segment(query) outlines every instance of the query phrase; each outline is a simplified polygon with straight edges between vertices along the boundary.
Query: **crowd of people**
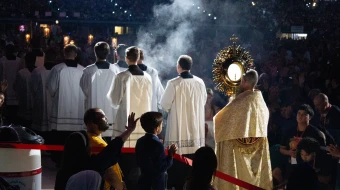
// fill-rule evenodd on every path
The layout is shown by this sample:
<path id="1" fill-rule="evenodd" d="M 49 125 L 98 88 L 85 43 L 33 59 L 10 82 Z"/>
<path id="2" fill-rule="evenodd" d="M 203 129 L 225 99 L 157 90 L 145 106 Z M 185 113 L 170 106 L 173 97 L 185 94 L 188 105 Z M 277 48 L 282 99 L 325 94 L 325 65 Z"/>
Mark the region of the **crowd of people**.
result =
<path id="1" fill-rule="evenodd" d="M 211 65 L 215 56 L 224 46 L 227 38 L 216 35 L 206 35 L 192 52 L 182 52 L 191 56 L 193 61 L 192 69 L 179 61 L 182 71 L 174 69 L 165 73 L 158 72 L 143 62 L 143 51 L 138 50 L 140 58 L 129 62 L 135 62 L 139 66 L 131 69 L 124 57 L 132 58 L 124 45 L 117 48 L 115 53 L 103 43 L 89 44 L 86 36 L 82 37 L 77 32 L 73 33 L 78 48 L 69 45 L 64 50 L 61 26 L 47 41 L 43 36 L 43 31 L 36 32 L 31 41 L 29 52 L 24 50 L 24 34 L 13 35 L 14 31 L 6 31 L 6 35 L 1 35 L 0 72 L 2 92 L 0 96 L 2 122 L 6 125 L 13 123 L 33 128 L 51 144 L 65 144 L 70 146 L 69 151 L 65 150 L 64 156 L 53 152 L 51 157 L 57 164 L 60 173 L 55 188 L 76 189 L 79 181 L 90 175 L 99 180 L 87 182 L 97 185 L 104 179 L 103 186 L 124 189 L 123 180 L 129 188 L 149 189 L 150 185 L 155 189 L 168 183 L 168 187 L 192 189 L 206 185 L 205 189 L 214 189 L 210 182 L 216 169 L 231 175 L 232 167 L 223 168 L 212 150 L 225 146 L 221 140 L 227 135 L 215 138 L 217 128 L 213 121 L 214 116 L 227 105 L 228 98 L 214 88 L 212 78 Z M 339 189 L 340 125 L 340 82 L 339 73 L 340 49 L 338 3 L 318 2 L 315 6 L 304 1 L 299 2 L 287 1 L 260 1 L 252 3 L 247 1 L 247 6 L 253 9 L 237 9 L 235 14 L 245 16 L 229 19 L 228 24 L 243 23 L 252 28 L 263 31 L 263 35 L 269 34 L 260 45 L 245 40 L 241 42 L 253 56 L 259 77 L 255 89 L 260 90 L 268 110 L 269 121 L 266 129 L 270 159 L 270 165 L 273 181 L 272 186 L 276 189 Z M 47 4 L 52 8 L 59 8 L 63 11 L 79 10 L 82 19 L 94 19 L 113 18 L 124 22 L 132 12 L 133 18 L 129 21 L 146 21 L 151 17 L 145 13 L 153 6 L 139 1 L 89 1 L 83 2 L 57 0 Z M 204 80 L 197 83 L 197 93 L 189 95 L 201 98 L 190 101 L 200 102 L 201 107 L 190 110 L 180 110 L 176 115 L 170 110 L 178 110 L 181 103 L 180 94 L 175 94 L 171 91 L 179 82 L 171 79 L 164 90 L 164 81 L 179 73 L 181 79 L 192 78 L 191 73 Z M 280 39 L 273 37 L 278 29 L 293 25 L 302 25 L 309 30 L 307 40 Z M 194 159 L 193 169 L 170 158 L 176 152 Z M 15 11 L 17 1 L 12 1 L 1 14 L 7 17 L 18 17 L 21 11 Z M 88 139 L 89 145 L 72 146 L 82 135 L 71 133 L 83 129 L 84 122 L 88 131 L 82 134 Z M 123 154 L 121 160 L 117 159 L 123 146 L 136 147 L 136 157 Z M 121 36 L 119 41 L 128 44 L 133 44 L 136 35 Z M 200 126 L 204 131 L 191 131 L 179 132 L 186 126 Z M 99 41 L 111 42 L 109 36 L 103 33 L 94 34 Z M 85 152 L 89 146 L 108 147 L 101 152 Z M 78 155 L 86 155 L 83 163 L 77 163 L 80 158 L 72 160 L 76 151 L 82 151 Z M 139 91 L 129 92 L 134 101 L 124 94 L 128 86 Z M 102 54 L 95 49 L 105 47 L 110 54 Z M 135 83 L 125 83 L 131 72 Z M 88 4 L 104 11 L 93 13 Z M 159 184 L 151 183 L 156 178 L 149 178 L 157 173 Z M 176 120 L 181 121 L 178 128 L 171 127 Z M 164 155 L 163 148 L 170 147 L 168 156 Z M 179 57 L 183 62 L 190 62 L 189 57 Z M 153 156 L 151 164 L 147 155 L 158 155 L 157 159 Z M 214 185 L 219 188 L 222 183 L 217 179 Z M 63 97 L 72 97 L 72 93 L 77 95 L 76 99 L 68 99 Z M 190 139 L 188 134 L 195 134 L 196 140 Z M 115 75 L 118 82 L 114 83 L 111 75 Z M 150 171 L 156 162 L 159 168 Z M 41 11 L 46 11 L 46 5 L 41 5 Z M 133 111 L 136 118 L 127 116 Z M 107 92 L 103 93 L 98 88 L 105 88 Z M 125 132 L 125 122 L 130 124 Z M 86 170 L 96 170 L 99 175 Z M 140 122 L 133 122 L 141 115 Z M 66 85 L 67 89 L 62 89 L 59 85 Z M 29 93 L 33 95 L 33 99 L 27 98 Z M 205 165 L 208 157 L 211 165 Z M 112 14 L 112 8 L 119 10 Z M 66 169 L 73 165 L 73 171 Z M 114 60 L 118 61 L 114 64 L 108 64 Z M 149 77 L 141 77 L 143 72 Z M 194 118 L 191 122 L 185 118 Z M 221 156 L 221 151 L 217 151 L 217 155 Z M 140 176 L 139 182 L 134 176 Z M 212 148 L 198 148 L 205 146 Z M 70 70 L 65 73 L 65 68 Z M 119 118 L 116 123 L 114 118 Z M 90 109 L 96 107 L 101 109 Z"/>

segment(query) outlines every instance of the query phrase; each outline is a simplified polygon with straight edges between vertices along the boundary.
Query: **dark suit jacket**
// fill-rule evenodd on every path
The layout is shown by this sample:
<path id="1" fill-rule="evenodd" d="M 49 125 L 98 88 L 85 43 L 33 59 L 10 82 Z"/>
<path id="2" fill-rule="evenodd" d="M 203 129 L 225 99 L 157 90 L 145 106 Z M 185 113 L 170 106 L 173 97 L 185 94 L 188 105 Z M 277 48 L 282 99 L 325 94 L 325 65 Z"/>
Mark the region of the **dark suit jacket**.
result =
<path id="1" fill-rule="evenodd" d="M 165 173 L 172 164 L 173 160 L 171 156 L 166 156 L 163 145 L 158 138 L 158 137 L 152 134 L 146 134 L 137 141 L 136 148 L 136 153 L 137 163 L 141 170 L 141 175 L 138 181 L 138 190 L 150 190 L 151 188 L 154 190 L 165 190 Z"/>

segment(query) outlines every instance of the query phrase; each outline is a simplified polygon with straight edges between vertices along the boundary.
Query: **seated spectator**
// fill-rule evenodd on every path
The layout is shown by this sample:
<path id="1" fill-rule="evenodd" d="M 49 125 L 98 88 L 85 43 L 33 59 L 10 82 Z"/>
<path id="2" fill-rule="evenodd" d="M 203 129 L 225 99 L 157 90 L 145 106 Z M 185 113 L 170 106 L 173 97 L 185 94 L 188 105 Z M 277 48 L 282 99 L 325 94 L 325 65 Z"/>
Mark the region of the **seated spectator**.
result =
<path id="1" fill-rule="evenodd" d="M 198 190 L 196 189 L 205 190 L 214 190 L 215 188 L 211 185 L 213 181 L 213 177 L 215 174 L 217 166 L 217 159 L 215 153 L 213 149 L 209 147 L 201 147 L 195 152 L 193 160 L 193 164 L 192 167 L 193 167 L 191 175 L 188 179 L 183 189 L 186 190 Z"/>
<path id="2" fill-rule="evenodd" d="M 316 128 L 310 125 L 309 122 L 314 114 L 312 108 L 308 105 L 304 104 L 298 108 L 298 112 L 296 118 L 298 125 L 287 130 L 285 134 L 284 133 L 281 142 L 280 151 L 283 156 L 289 157 L 289 161 L 281 164 L 278 168 L 273 168 L 273 175 L 274 179 L 278 180 L 279 184 L 283 182 L 285 172 L 289 172 L 292 168 L 292 164 L 297 164 L 296 156 L 296 152 L 297 146 L 300 140 L 305 137 L 309 137 L 313 138 L 317 140 L 321 146 L 325 146 L 325 138 L 322 132 Z"/>
<path id="3" fill-rule="evenodd" d="M 147 112 L 142 115 L 140 120 L 142 128 L 146 131 L 146 135 L 138 139 L 136 146 L 136 153 L 137 163 L 141 171 L 141 174 L 138 180 L 138 190 L 150 190 L 151 188 L 157 190 L 165 190 L 165 173 L 171 166 L 173 162 L 173 156 L 177 150 L 177 146 L 174 144 L 171 145 L 168 151 L 168 156 L 165 155 L 164 148 L 163 144 L 160 141 L 157 136 L 161 133 L 162 127 L 163 117 L 161 113 L 157 112 Z"/>
<path id="4" fill-rule="evenodd" d="M 297 149 L 298 147 L 298 154 L 300 154 L 302 161 L 310 164 L 315 171 L 317 175 L 319 183 L 319 186 L 323 189 L 329 189 L 330 184 L 332 176 L 331 177 L 333 164 L 332 157 L 328 155 L 325 151 L 321 150 L 319 144 L 315 139 L 306 137 L 308 138 L 303 138 L 299 143 Z"/>
<path id="5" fill-rule="evenodd" d="M 331 144 L 331 145 L 327 147 L 327 151 L 328 150 L 330 155 L 336 158 L 340 158 L 340 152 L 340 148 L 338 146 Z M 339 160 L 339 161 L 337 165 L 337 172 L 335 180 L 336 178 L 336 189 L 340 189 L 340 159 Z"/>
<path id="6" fill-rule="evenodd" d="M 99 147 L 103 148 L 107 146 L 107 144 L 104 140 L 101 135 L 104 132 L 109 128 L 109 124 L 107 118 L 105 114 L 102 109 L 96 108 L 92 108 L 88 110 L 87 110 L 85 114 L 84 119 L 85 124 L 87 127 L 87 133 L 89 140 L 90 148 Z M 122 172 L 117 162 L 116 164 L 109 168 L 105 171 L 104 179 L 105 179 L 104 189 L 110 190 L 111 186 L 112 187 L 116 190 L 123 190 L 124 188 L 124 184 L 122 178 Z M 100 153 L 92 150 L 91 150 L 91 155 L 93 154 L 97 154 Z"/>
<path id="7" fill-rule="evenodd" d="M 121 152 L 121 149 L 124 143 L 129 137 L 136 127 L 136 123 L 138 119 L 135 120 L 135 113 L 130 113 L 128 120 L 128 125 L 125 130 L 122 134 L 109 142 L 107 146 L 103 150 L 97 154 L 90 155 L 90 149 L 89 140 L 86 131 L 76 132 L 72 133 L 68 138 L 65 143 L 62 161 L 61 166 L 57 174 L 55 184 L 55 190 L 64 190 L 66 186 L 67 182 L 71 176 L 79 172 L 86 170 L 93 170 L 98 172 L 103 177 L 107 169 L 117 163 Z"/>
<path id="8" fill-rule="evenodd" d="M 70 177 L 70 178 L 67 183 L 66 188 L 66 190 L 100 190 L 101 183 L 102 179 L 99 173 L 91 170 L 87 170 L 80 172 Z"/>

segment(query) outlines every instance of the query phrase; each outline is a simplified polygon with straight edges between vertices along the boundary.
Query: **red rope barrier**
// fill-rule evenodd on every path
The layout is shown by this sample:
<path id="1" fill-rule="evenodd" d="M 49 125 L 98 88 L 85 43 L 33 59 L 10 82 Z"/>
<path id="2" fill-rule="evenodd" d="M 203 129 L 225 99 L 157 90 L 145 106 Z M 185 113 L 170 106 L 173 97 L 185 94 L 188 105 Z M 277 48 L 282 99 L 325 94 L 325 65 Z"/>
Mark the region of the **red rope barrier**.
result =
<path id="1" fill-rule="evenodd" d="M 23 144 L 13 143 L 15 144 L 7 143 L 0 143 L 0 148 L 4 148 L 25 149 L 35 149 L 39 150 L 58 151 L 63 151 L 64 147 L 65 146 L 59 145 L 50 145 L 30 144 Z M 223 180 L 249 190 L 263 190 L 263 189 L 243 181 L 226 174 L 223 173 L 219 171 L 216 171 L 216 177 L 217 177 Z M 192 160 L 178 154 L 175 154 L 173 158 L 188 165 L 192 166 Z M 122 148 L 121 152 L 124 153 L 135 153 L 135 148 Z M 98 147 L 96 148 L 92 148 L 92 151 L 99 152 L 104 148 Z"/>

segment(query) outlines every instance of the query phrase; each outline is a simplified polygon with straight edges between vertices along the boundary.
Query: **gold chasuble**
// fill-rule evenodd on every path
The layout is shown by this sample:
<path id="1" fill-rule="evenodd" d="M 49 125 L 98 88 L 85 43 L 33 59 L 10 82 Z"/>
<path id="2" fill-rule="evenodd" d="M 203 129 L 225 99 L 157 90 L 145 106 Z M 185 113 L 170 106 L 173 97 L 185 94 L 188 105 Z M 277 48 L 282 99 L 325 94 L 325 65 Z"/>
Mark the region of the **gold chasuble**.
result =
<path id="1" fill-rule="evenodd" d="M 246 182 L 264 189 L 272 189 L 272 175 L 270 162 L 269 147 L 267 136 L 267 128 L 269 117 L 269 111 L 260 91 L 245 91 L 237 96 L 234 100 L 217 113 L 214 119 L 216 147 L 216 153 L 218 161 L 218 166 L 217 170 Z M 238 190 L 242 188 L 220 179 L 216 178 L 214 184 L 218 190 Z"/>

